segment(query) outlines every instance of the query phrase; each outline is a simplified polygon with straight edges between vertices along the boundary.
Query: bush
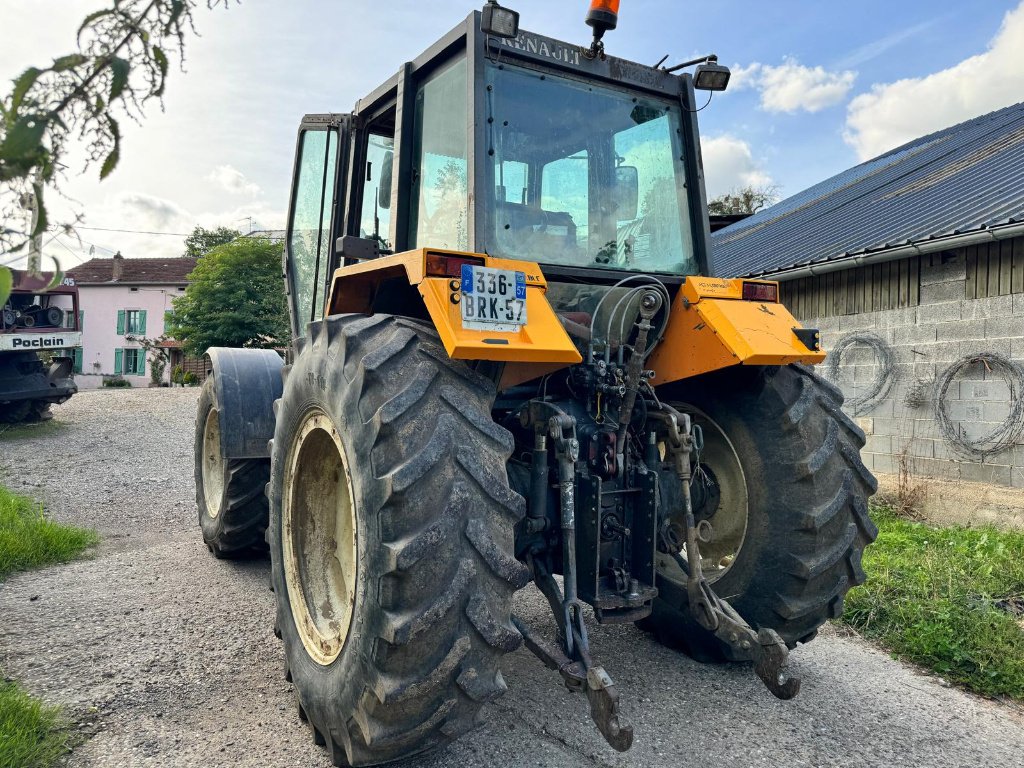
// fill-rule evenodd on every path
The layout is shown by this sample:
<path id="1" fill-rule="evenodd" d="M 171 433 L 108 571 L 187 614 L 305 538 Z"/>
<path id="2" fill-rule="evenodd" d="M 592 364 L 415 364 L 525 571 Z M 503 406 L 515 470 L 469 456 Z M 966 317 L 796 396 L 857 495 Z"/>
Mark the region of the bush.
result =
<path id="1" fill-rule="evenodd" d="M 115 375 L 113 376 L 104 376 L 102 382 L 102 386 L 108 388 L 128 388 L 132 387 L 132 383 L 120 375 Z"/>
<path id="2" fill-rule="evenodd" d="M 182 366 L 179 364 L 173 367 L 171 378 L 171 383 L 184 384 L 183 377 L 184 375 Z"/>
<path id="3" fill-rule="evenodd" d="M 150 372 L 151 384 L 154 386 L 160 386 L 163 382 L 163 376 L 167 365 L 167 361 L 163 355 L 159 352 L 154 354 L 150 358 Z"/>
<path id="4" fill-rule="evenodd" d="M 190 386 L 194 386 L 198 384 L 198 378 L 193 372 L 189 371 L 184 373 L 182 381 L 184 385 Z"/>

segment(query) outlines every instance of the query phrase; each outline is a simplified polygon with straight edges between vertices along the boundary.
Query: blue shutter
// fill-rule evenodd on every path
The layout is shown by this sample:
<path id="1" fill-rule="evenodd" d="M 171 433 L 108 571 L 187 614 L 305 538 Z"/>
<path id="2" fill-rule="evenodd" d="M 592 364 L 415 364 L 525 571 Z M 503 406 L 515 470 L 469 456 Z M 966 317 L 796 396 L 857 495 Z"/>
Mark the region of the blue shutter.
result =
<path id="1" fill-rule="evenodd" d="M 125 310 L 118 310 L 117 317 L 117 327 L 116 331 L 117 335 L 121 336 L 125 335 Z"/>
<path id="2" fill-rule="evenodd" d="M 114 350 L 115 355 L 114 362 L 114 371 L 115 375 L 120 375 L 123 371 L 123 350 L 119 348 Z"/>
<path id="3" fill-rule="evenodd" d="M 73 372 L 77 374 L 82 374 L 83 352 L 82 347 L 75 347 L 73 350 L 73 359 L 74 363 Z"/>
<path id="4" fill-rule="evenodd" d="M 80 310 L 78 314 L 78 330 L 83 332 L 84 328 L 84 310 Z"/>
<path id="5" fill-rule="evenodd" d="M 146 326 L 147 310 L 140 310 L 138 313 L 138 326 L 137 333 L 142 336 L 145 336 L 146 332 Z"/>
<path id="6" fill-rule="evenodd" d="M 145 376 L 146 356 L 145 350 L 138 350 L 136 353 L 136 374 L 140 376 Z"/>

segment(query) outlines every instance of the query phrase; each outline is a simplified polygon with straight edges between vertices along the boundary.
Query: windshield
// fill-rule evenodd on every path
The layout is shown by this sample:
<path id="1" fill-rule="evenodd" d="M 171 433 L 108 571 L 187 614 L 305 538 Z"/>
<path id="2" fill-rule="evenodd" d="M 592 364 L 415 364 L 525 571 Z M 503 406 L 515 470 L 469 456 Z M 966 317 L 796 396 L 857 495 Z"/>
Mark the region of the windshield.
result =
<path id="1" fill-rule="evenodd" d="M 493 211 L 495 250 L 503 256 L 565 266 L 609 268 L 639 272 L 696 273 L 682 156 L 681 125 L 678 105 L 586 83 L 507 66 L 489 65 L 487 98 L 489 145 L 493 149 L 494 197 L 489 202 Z"/>

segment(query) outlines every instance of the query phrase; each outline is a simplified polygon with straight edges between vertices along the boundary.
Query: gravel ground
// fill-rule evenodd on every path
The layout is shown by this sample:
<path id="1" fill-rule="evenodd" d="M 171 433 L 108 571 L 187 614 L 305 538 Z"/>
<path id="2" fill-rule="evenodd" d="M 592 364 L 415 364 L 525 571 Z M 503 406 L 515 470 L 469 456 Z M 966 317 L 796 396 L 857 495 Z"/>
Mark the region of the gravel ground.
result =
<path id="1" fill-rule="evenodd" d="M 281 675 L 283 654 L 271 631 L 273 595 L 267 590 L 268 564 L 263 561 L 232 563 L 214 560 L 203 547 L 196 527 L 192 467 L 192 434 L 197 390 L 83 392 L 55 411 L 55 425 L 0 435 L 0 476 L 10 488 L 43 498 L 53 518 L 99 528 L 104 541 L 93 559 L 15 577 L 0 586 L 0 667 L 44 699 L 65 704 L 86 738 L 69 758 L 70 766 L 329 766 L 297 716 L 292 691 Z M 792 655 L 791 671 L 803 679 L 803 692 L 792 702 L 773 699 L 746 667 L 705 667 L 663 648 L 632 627 L 594 627 L 591 643 L 621 689 L 623 710 L 637 728 L 633 751 L 620 755 L 606 746 L 589 721 L 585 697 L 568 695 L 557 678 L 523 649 L 507 657 L 504 673 L 510 692 L 485 709 L 485 725 L 444 752 L 413 763 L 422 766 L 668 766 L 711 762 L 741 766 L 1021 766 L 1024 751 L 1022 711 L 962 693 L 897 662 L 863 642 L 829 631 Z M 528 589 L 518 596 L 518 610 L 540 626 L 546 603 Z"/>

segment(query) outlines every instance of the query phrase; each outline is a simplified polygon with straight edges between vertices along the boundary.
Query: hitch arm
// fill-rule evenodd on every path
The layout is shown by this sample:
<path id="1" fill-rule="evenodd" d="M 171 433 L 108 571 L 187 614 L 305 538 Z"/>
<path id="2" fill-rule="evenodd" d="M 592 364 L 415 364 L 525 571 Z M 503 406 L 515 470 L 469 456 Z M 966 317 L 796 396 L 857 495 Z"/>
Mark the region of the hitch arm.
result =
<path id="1" fill-rule="evenodd" d="M 666 406 L 663 410 L 649 415 L 664 422 L 668 431 L 667 450 L 674 457 L 677 474 L 682 485 L 685 519 L 685 546 L 687 557 L 682 559 L 679 546 L 666 530 L 661 537 L 664 546 L 687 577 L 687 588 L 689 607 L 692 615 L 699 625 L 730 647 L 735 658 L 754 662 L 756 673 L 772 694 L 785 701 L 796 696 L 800 688 L 800 679 L 787 677 L 781 672 L 788 658 L 788 647 L 775 630 L 766 627 L 755 631 L 727 601 L 715 594 L 703 575 L 690 491 L 691 472 L 690 457 L 693 447 L 690 417 Z"/>
<path id="2" fill-rule="evenodd" d="M 576 434 L 575 419 L 548 402 L 534 401 L 524 423 L 545 424 L 553 447 L 557 464 L 562 545 L 564 597 L 558 585 L 542 563 L 528 555 L 527 562 L 535 582 L 549 602 L 555 617 L 562 647 L 557 647 L 538 635 L 520 617 L 513 617 L 513 622 L 522 635 L 527 648 L 550 668 L 559 672 L 569 689 L 575 691 L 585 690 L 590 704 L 591 717 L 608 744 L 618 751 L 627 751 L 633 743 L 633 728 L 619 714 L 619 694 L 608 673 L 591 658 L 582 604 L 577 595 L 575 502 L 576 465 L 579 458 L 579 444 Z M 536 446 L 543 444 L 538 433 Z"/>

